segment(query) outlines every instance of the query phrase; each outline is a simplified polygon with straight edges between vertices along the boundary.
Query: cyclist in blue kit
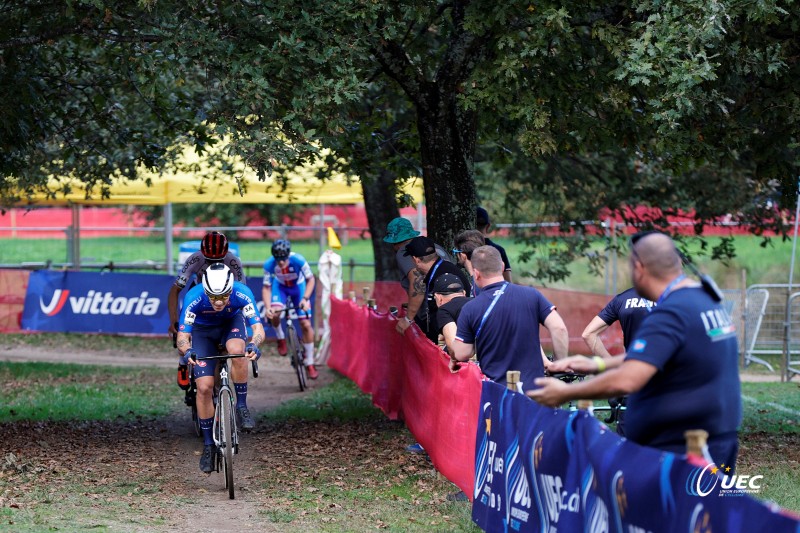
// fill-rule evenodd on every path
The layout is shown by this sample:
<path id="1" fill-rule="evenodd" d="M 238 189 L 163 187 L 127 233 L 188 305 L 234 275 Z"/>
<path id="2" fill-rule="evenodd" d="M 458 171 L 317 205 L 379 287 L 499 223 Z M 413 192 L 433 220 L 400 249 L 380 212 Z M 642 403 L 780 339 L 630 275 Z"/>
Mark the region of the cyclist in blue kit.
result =
<path id="1" fill-rule="evenodd" d="M 680 454 L 686 450 L 684 431 L 699 429 L 707 431 L 709 460 L 733 471 L 738 453 L 737 429 L 741 421 L 742 411 L 736 333 L 730 317 L 721 304 L 721 296 L 713 283 L 704 279 L 702 284 L 687 278 L 683 271 L 682 258 L 669 236 L 656 231 L 635 235 L 631 240 L 630 266 L 633 284 L 638 294 L 657 303 L 636 332 L 626 354 L 607 359 L 576 356 L 552 363 L 551 371 L 573 371 L 600 374 L 591 380 L 570 384 L 551 378 L 536 379 L 539 388 L 526 394 L 544 405 L 557 406 L 573 399 L 596 399 L 629 394 L 626 416 L 626 436 L 633 442 Z"/>
<path id="2" fill-rule="evenodd" d="M 287 346 L 280 318 L 280 311 L 286 307 L 287 300 L 291 298 L 297 313 L 302 332 L 301 336 L 305 355 L 304 361 L 309 379 L 317 379 L 318 373 L 314 365 L 314 333 L 311 321 L 312 313 L 310 300 L 315 287 L 315 278 L 307 261 L 302 255 L 292 252 L 290 241 L 278 238 L 273 244 L 271 250 L 272 256 L 264 262 L 264 275 L 262 291 L 262 298 L 265 308 L 265 317 L 270 320 L 276 332 L 279 354 L 283 356 L 287 355 Z"/>
<path id="3" fill-rule="evenodd" d="M 213 392 L 215 378 L 216 360 L 194 361 L 194 357 L 205 357 L 217 355 L 219 346 L 223 345 L 229 354 L 244 354 L 248 357 L 232 359 L 231 372 L 237 399 L 236 411 L 243 429 L 253 429 L 255 425 L 246 403 L 247 395 L 248 361 L 257 360 L 261 354 L 258 346 L 263 342 L 265 335 L 252 291 L 245 284 L 235 281 L 231 269 L 221 262 L 210 266 L 202 275 L 202 283 L 194 287 L 186 294 L 178 328 L 177 347 L 181 355 L 181 365 L 191 364 L 197 387 L 197 407 L 199 422 L 204 441 L 204 448 L 200 460 L 200 467 L 203 472 L 212 472 L 214 463 L 214 445 L 212 432 L 214 411 Z M 247 344 L 247 325 L 252 328 L 252 340 Z"/>

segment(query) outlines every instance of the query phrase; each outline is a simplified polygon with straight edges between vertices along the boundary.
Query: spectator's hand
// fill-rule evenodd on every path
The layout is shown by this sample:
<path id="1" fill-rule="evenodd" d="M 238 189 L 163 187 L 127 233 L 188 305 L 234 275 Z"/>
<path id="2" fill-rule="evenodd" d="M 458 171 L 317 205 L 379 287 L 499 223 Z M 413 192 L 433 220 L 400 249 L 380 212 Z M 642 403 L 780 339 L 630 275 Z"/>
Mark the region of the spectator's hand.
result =
<path id="1" fill-rule="evenodd" d="M 198 355 L 196 351 L 192 349 L 188 349 L 186 353 L 181 356 L 179 363 L 181 365 L 193 365 L 197 362 L 193 359 L 196 359 Z"/>
<path id="2" fill-rule="evenodd" d="M 449 368 L 451 373 L 457 373 L 460 369 L 460 362 L 451 358 L 449 361 Z"/>
<path id="3" fill-rule="evenodd" d="M 555 378 L 536 378 L 533 383 L 540 388 L 527 391 L 526 395 L 541 404 L 550 407 L 557 407 L 568 401 L 567 394 L 569 385 Z"/>
<path id="4" fill-rule="evenodd" d="M 404 334 L 407 329 L 411 326 L 412 322 L 408 317 L 401 317 L 397 322 L 396 327 L 396 331 L 401 334 Z"/>
<path id="5" fill-rule="evenodd" d="M 258 360 L 261 356 L 261 352 L 257 346 L 253 342 L 246 345 L 245 354 L 249 360 L 254 361 Z"/>
<path id="6" fill-rule="evenodd" d="M 562 359 L 555 360 L 548 365 L 547 370 L 549 373 L 564 372 L 573 372 L 583 374 L 587 374 L 596 373 L 597 369 L 597 363 L 591 358 L 579 355 L 575 355 Z"/>

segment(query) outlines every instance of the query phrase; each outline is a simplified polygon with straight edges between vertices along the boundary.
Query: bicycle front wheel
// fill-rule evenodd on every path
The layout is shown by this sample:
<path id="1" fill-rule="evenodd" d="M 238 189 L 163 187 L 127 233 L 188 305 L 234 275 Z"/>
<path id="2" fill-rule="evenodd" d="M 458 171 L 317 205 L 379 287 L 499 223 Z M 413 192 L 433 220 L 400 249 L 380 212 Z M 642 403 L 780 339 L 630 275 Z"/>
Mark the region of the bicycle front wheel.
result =
<path id="1" fill-rule="evenodd" d="M 232 395 L 229 389 L 224 388 L 219 391 L 218 406 L 220 414 L 220 418 L 219 422 L 221 426 L 220 437 L 220 451 L 222 455 L 223 473 L 230 500 L 234 499 L 233 466 L 233 454 L 234 450 L 233 435 L 234 414 L 233 409 L 233 400 Z"/>
<path id="2" fill-rule="evenodd" d="M 301 392 L 305 390 L 306 386 L 304 358 L 304 351 L 302 346 L 299 341 L 296 330 L 292 326 L 288 332 L 288 346 L 292 365 L 295 369 L 298 380 L 299 387 Z"/>

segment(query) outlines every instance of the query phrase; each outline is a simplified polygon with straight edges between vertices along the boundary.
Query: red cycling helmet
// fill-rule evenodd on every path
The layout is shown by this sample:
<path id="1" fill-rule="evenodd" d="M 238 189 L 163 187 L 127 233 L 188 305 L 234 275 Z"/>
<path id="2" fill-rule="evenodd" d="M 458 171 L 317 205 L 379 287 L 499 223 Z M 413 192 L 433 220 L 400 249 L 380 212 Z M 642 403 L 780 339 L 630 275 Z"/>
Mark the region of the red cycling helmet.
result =
<path id="1" fill-rule="evenodd" d="M 228 241 L 225 235 L 215 231 L 213 231 L 206 234 L 202 240 L 201 245 L 201 253 L 207 260 L 216 261 L 222 260 L 226 255 L 228 251 Z"/>

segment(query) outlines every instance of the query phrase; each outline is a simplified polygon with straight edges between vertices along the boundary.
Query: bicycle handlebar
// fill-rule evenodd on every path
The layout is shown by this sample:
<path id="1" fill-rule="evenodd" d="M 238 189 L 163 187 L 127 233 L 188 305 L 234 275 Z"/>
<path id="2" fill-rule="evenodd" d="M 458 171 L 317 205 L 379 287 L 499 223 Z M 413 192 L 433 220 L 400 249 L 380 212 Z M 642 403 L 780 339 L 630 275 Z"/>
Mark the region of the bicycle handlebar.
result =
<path id="1" fill-rule="evenodd" d="M 572 372 L 556 372 L 552 373 L 548 373 L 546 377 L 552 377 L 568 383 L 578 380 L 582 380 L 585 376 L 585 375 Z"/>
<path id="2" fill-rule="evenodd" d="M 244 354 L 223 354 L 219 355 L 200 357 L 195 357 L 191 358 L 195 361 L 204 360 L 215 360 L 233 358 L 244 358 L 247 356 Z M 258 369 L 257 361 L 253 360 L 251 363 L 254 378 L 257 378 L 259 374 Z"/>

